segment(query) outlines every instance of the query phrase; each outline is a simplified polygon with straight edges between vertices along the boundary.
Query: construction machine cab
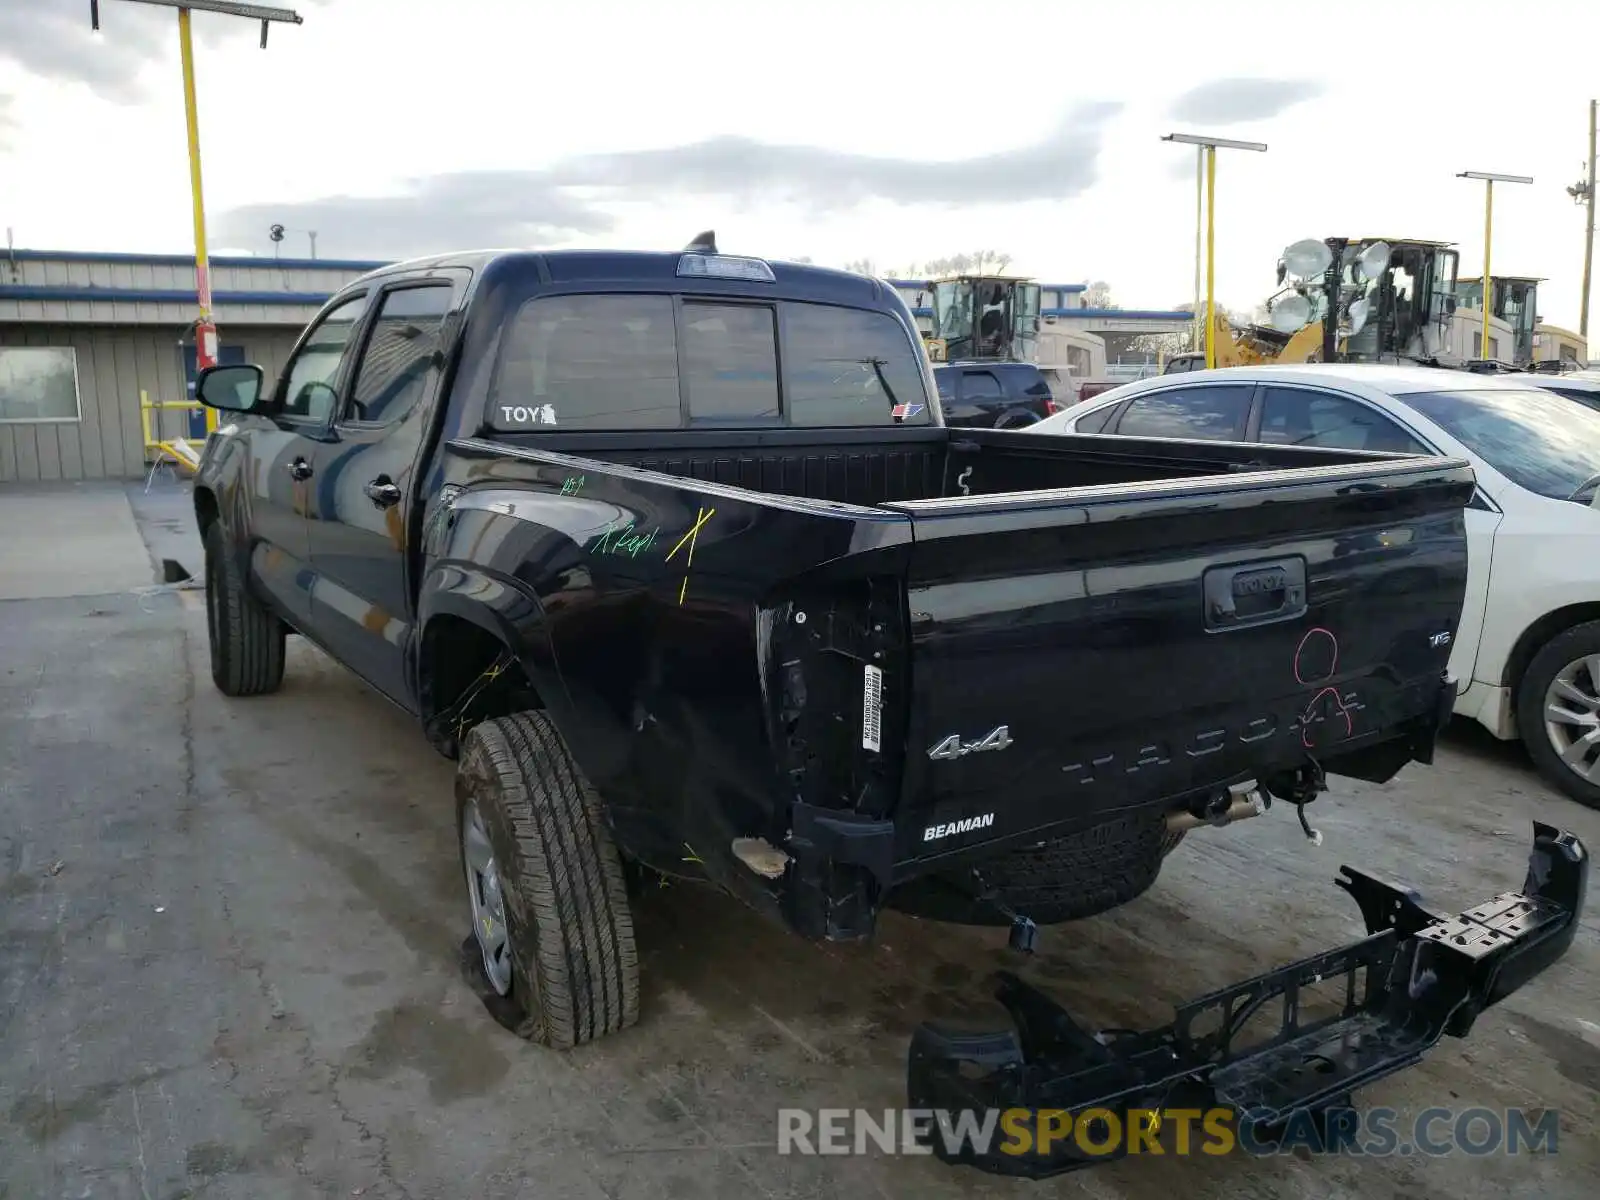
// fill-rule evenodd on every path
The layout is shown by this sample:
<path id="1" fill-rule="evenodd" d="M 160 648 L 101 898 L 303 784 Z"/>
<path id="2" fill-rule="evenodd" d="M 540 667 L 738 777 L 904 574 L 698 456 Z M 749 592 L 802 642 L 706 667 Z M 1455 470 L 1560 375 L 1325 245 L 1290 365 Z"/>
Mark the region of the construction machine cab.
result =
<path id="1" fill-rule="evenodd" d="M 1455 310 L 1458 255 L 1449 243 L 1414 239 L 1334 238 L 1301 240 L 1286 248 L 1277 264 L 1278 291 L 1266 302 L 1266 320 L 1234 331 L 1220 313 L 1215 317 L 1217 366 L 1316 361 L 1436 361 L 1448 353 L 1450 322 Z M 1167 373 L 1204 366 L 1204 354 L 1184 354 L 1167 361 Z"/>
<path id="2" fill-rule="evenodd" d="M 933 281 L 934 327 L 929 350 L 934 360 L 1033 361 L 1040 321 L 1040 285 L 1027 278 L 995 275 L 959 275 Z"/>
<path id="3" fill-rule="evenodd" d="M 1279 335 L 1303 340 L 1314 328 L 1318 345 L 1312 354 L 1324 361 L 1358 361 L 1435 360 L 1447 350 L 1450 321 L 1455 309 L 1458 255 L 1450 243 L 1401 238 L 1331 238 L 1301 240 L 1286 249 L 1278 265 L 1279 292 L 1268 301 L 1269 327 Z"/>
<path id="4" fill-rule="evenodd" d="M 1538 323 L 1537 302 L 1537 286 L 1543 280 L 1536 277 L 1496 276 L 1492 280 L 1491 316 L 1504 322 L 1511 327 L 1511 345 L 1502 347 L 1498 359 L 1524 369 L 1534 362 L 1534 334 Z M 1460 280 L 1457 289 L 1458 302 L 1462 308 L 1482 309 L 1482 277 L 1469 277 Z M 1490 337 L 1498 341 L 1495 332 L 1491 331 Z"/>

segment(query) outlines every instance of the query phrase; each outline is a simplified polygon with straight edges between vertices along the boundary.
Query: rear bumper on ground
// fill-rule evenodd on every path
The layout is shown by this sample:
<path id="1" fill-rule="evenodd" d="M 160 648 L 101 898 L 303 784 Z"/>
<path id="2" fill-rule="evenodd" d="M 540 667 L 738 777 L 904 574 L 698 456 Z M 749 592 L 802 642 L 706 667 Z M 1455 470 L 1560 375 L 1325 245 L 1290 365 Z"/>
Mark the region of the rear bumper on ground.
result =
<path id="1" fill-rule="evenodd" d="M 1104 1108 L 1127 1128 L 1139 1113 L 1164 1109 L 1177 1091 L 1205 1093 L 1211 1106 L 1228 1108 L 1264 1142 L 1299 1112 L 1317 1113 L 1348 1102 L 1353 1091 L 1414 1064 L 1445 1035 L 1464 1037 L 1479 1013 L 1527 983 L 1564 955 L 1575 936 L 1586 893 L 1589 859 L 1577 837 L 1536 821 L 1528 873 L 1521 892 L 1504 894 L 1455 917 L 1441 918 L 1422 907 L 1418 894 L 1345 867 L 1337 882 L 1360 906 L 1369 934 L 1362 940 L 1279 968 L 1178 1007 L 1172 1024 L 1152 1031 L 1090 1034 L 1050 997 L 1010 974 L 1003 974 L 998 994 L 1015 1028 L 972 1034 L 924 1024 L 914 1035 L 907 1061 L 910 1106 L 949 1113 L 1024 1110 L 1030 1123 L 1044 1114 L 1080 1114 Z M 1043 1177 L 1123 1156 L 1127 1146 L 1090 1157 L 1070 1138 L 1041 1153 L 1008 1154 L 1001 1146 L 950 1145 L 933 1138 L 936 1155 L 1000 1174 Z M 1343 977 L 1343 1011 L 1313 1019 L 1301 1012 L 1301 990 Z M 1247 1019 L 1272 1004 L 1281 1014 L 1276 1034 L 1245 1049 L 1235 1045 Z"/>

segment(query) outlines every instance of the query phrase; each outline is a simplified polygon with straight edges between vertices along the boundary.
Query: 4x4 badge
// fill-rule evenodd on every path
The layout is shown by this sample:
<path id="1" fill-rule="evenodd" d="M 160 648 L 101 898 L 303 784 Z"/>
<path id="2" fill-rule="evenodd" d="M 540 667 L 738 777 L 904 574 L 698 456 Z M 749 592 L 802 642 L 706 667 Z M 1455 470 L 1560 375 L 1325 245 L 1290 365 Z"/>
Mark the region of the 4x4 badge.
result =
<path id="1" fill-rule="evenodd" d="M 957 759 L 972 753 L 1003 750 L 1012 744 L 1008 724 L 997 727 L 978 742 L 965 742 L 957 735 L 953 734 L 941 740 L 927 751 L 930 759 L 941 760 Z"/>

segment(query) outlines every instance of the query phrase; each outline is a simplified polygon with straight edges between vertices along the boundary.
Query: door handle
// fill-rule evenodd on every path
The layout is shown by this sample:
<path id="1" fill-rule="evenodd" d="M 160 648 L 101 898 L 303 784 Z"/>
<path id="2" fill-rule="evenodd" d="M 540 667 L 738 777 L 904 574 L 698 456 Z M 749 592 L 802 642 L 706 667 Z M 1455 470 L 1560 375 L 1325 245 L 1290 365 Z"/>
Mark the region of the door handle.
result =
<path id="1" fill-rule="evenodd" d="M 298 457 L 287 463 L 287 469 L 292 478 L 298 481 L 308 480 L 313 474 L 313 469 L 309 462 L 302 457 Z"/>
<path id="2" fill-rule="evenodd" d="M 401 501 L 403 494 L 400 487 L 383 475 L 363 486 L 365 493 L 378 508 L 389 508 Z"/>
<path id="3" fill-rule="evenodd" d="M 1294 618 L 1304 614 L 1307 609 L 1307 577 L 1305 561 L 1299 555 L 1281 559 L 1209 568 L 1203 575 L 1202 586 L 1205 602 L 1204 628 L 1214 631 L 1246 627 Z"/>

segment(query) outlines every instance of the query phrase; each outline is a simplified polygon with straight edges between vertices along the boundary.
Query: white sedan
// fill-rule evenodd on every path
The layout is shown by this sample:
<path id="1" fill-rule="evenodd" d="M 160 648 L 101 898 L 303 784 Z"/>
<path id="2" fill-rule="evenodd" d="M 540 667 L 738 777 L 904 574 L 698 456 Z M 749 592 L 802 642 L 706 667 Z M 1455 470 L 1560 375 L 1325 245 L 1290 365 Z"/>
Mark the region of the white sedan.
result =
<path id="1" fill-rule="evenodd" d="M 1163 375 L 1125 385 L 1032 425 L 1028 434 L 1088 433 L 1118 436 L 1191 438 L 1434 454 L 1464 458 L 1473 465 L 1479 486 L 1465 514 L 1469 553 L 1467 594 L 1448 670 L 1459 681 L 1455 713 L 1477 720 L 1501 739 L 1521 738 L 1545 777 L 1579 802 L 1600 809 L 1600 506 L 1600 410 L 1533 384 L 1526 377 L 1371 364 L 1306 364 L 1233 368 Z"/>

